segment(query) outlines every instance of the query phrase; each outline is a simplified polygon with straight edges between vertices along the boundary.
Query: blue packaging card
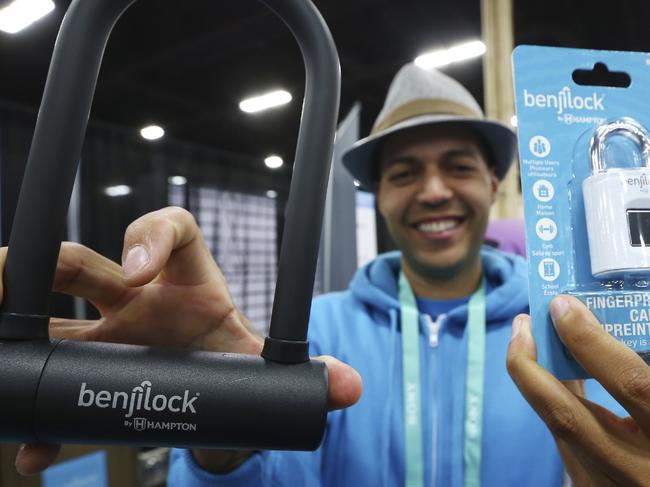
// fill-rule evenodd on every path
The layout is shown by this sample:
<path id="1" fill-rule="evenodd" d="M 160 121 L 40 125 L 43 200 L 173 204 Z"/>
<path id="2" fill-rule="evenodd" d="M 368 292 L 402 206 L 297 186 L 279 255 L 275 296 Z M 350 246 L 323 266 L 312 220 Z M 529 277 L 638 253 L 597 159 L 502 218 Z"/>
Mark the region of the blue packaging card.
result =
<path id="1" fill-rule="evenodd" d="M 630 118 L 650 130 L 650 54 L 642 53 L 584 50 L 535 46 L 518 46 L 513 53 L 513 64 L 522 189 L 525 217 L 531 315 L 540 364 L 562 379 L 585 378 L 587 374 L 565 349 L 553 328 L 548 309 L 552 297 L 560 293 L 573 294 L 584 302 L 610 334 L 636 351 L 647 360 L 650 354 L 650 275 L 620 276 L 616 278 L 598 279 L 593 276 L 584 205 L 583 181 L 593 173 L 589 144 L 596 128 L 610 121 Z M 616 135 L 606 147 L 606 166 L 636 167 L 644 163 L 637 146 L 625 137 Z M 626 74 L 630 81 L 628 87 L 578 84 L 574 79 L 575 70 L 590 71 L 597 65 L 612 72 Z M 612 218 L 624 218 L 623 214 Z"/>

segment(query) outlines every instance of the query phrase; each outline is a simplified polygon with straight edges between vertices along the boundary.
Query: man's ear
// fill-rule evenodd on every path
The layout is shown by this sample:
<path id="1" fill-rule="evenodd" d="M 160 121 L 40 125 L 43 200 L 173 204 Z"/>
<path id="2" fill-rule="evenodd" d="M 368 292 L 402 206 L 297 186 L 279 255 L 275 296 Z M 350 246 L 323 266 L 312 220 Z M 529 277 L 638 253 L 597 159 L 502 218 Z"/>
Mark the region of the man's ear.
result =
<path id="1" fill-rule="evenodd" d="M 492 197 L 491 198 L 491 203 L 493 204 L 496 200 L 497 195 L 500 184 L 500 182 L 497 176 L 496 175 L 494 170 L 491 170 L 490 173 Z"/>
<path id="2" fill-rule="evenodd" d="M 375 205 L 377 210 L 383 218 L 383 212 L 381 194 L 381 185 L 378 181 L 373 192 L 375 200 Z"/>

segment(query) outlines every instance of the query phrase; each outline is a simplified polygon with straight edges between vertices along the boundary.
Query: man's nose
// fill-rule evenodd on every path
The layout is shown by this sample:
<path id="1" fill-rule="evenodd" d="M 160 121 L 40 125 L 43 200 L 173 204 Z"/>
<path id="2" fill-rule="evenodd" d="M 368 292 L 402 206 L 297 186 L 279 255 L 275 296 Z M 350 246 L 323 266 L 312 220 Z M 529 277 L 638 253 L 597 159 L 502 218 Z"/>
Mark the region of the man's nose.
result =
<path id="1" fill-rule="evenodd" d="M 427 172 L 423 177 L 419 191 L 417 196 L 417 200 L 422 203 L 427 204 L 437 203 L 445 201 L 451 198 L 453 194 L 452 190 L 443 175 L 438 171 L 433 171 L 431 172 Z"/>

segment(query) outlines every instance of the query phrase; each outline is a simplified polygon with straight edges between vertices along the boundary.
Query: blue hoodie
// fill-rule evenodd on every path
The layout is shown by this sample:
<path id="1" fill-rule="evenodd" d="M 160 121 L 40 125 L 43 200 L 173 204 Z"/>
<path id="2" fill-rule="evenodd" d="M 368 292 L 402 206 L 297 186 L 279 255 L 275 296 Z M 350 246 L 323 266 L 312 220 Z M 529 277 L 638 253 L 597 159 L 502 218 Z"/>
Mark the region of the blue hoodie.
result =
<path id="1" fill-rule="evenodd" d="M 363 377 L 364 391 L 359 402 L 350 408 L 330 413 L 325 441 L 316 452 L 258 452 L 230 475 L 212 475 L 199 468 L 185 449 L 173 451 L 169 480 L 169 486 L 281 486 L 294 487 L 315 486 L 349 487 L 403 485 L 405 469 L 400 326 L 397 281 L 400 265 L 400 253 L 394 252 L 379 257 L 356 273 L 349 290 L 320 297 L 313 302 L 309 335 L 312 355 L 331 354 L 355 368 Z M 487 282 L 486 309 L 487 318 L 481 480 L 483 486 L 550 487 L 562 485 L 563 468 L 552 436 L 522 397 L 507 374 L 505 362 L 512 317 L 528 310 L 526 263 L 521 259 L 485 247 L 482 251 L 483 267 Z M 429 320 L 420 316 L 420 345 L 423 415 L 423 445 L 425 485 L 462 486 L 467 335 L 467 304 L 462 304 L 448 313 L 442 322 L 437 341 L 430 339 Z"/>

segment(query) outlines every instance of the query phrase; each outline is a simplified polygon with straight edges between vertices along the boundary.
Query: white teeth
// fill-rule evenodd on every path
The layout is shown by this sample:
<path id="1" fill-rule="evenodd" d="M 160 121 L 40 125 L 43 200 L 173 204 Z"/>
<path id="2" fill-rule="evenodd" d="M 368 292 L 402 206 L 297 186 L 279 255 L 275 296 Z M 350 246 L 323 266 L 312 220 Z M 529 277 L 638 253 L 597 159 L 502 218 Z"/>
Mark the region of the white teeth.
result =
<path id="1" fill-rule="evenodd" d="M 418 230 L 431 233 L 436 233 L 443 232 L 456 227 L 460 223 L 456 220 L 442 220 L 440 221 L 423 223 L 418 225 Z"/>

